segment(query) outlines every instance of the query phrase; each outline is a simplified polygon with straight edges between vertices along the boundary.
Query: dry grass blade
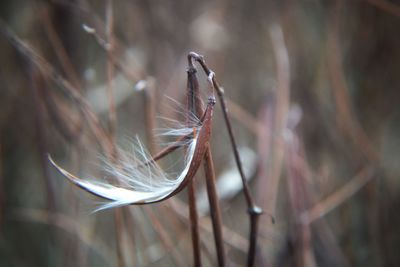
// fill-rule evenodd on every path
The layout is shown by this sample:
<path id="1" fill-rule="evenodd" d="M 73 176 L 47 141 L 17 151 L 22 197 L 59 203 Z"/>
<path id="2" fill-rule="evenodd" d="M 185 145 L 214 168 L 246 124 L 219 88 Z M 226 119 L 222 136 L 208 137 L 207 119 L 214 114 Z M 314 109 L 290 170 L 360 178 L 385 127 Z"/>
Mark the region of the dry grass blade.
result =
<path id="1" fill-rule="evenodd" d="M 309 224 L 318 219 L 324 216 L 333 210 L 340 205 L 344 203 L 374 177 L 374 167 L 365 167 L 359 171 L 354 178 L 353 178 L 339 189 L 319 202 L 309 209 L 301 214 L 300 219 L 303 223 Z"/>
<path id="2" fill-rule="evenodd" d="M 109 137 L 101 126 L 97 115 L 92 111 L 87 102 L 73 85 L 65 79 L 42 57 L 31 48 L 28 44 L 23 41 L 0 19 L 0 30 L 4 35 L 19 52 L 37 67 L 46 78 L 48 78 L 57 84 L 67 95 L 73 99 L 84 116 L 93 134 L 105 152 L 109 155 L 113 154 L 114 147 Z"/>

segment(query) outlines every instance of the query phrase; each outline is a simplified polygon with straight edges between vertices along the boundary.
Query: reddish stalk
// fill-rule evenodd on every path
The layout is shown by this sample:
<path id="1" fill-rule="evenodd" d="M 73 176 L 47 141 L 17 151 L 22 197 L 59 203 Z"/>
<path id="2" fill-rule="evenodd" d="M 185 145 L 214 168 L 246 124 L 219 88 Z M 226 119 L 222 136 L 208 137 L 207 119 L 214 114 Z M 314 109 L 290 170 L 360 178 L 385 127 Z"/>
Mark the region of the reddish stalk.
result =
<path id="1" fill-rule="evenodd" d="M 201 116 L 202 112 L 201 100 L 199 96 L 199 85 L 196 74 L 197 70 L 193 65 L 189 56 L 188 58 L 188 63 L 189 67 L 187 71 L 187 114 L 186 123 L 188 127 L 192 127 L 191 118 L 193 115 L 198 117 Z M 188 201 L 189 205 L 190 225 L 192 241 L 194 264 L 195 267 L 201 267 L 201 257 L 200 240 L 198 226 L 198 215 L 196 203 L 196 194 L 195 185 L 192 179 L 188 184 Z"/>
<path id="2" fill-rule="evenodd" d="M 217 252 L 218 266 L 222 267 L 226 265 L 224 245 L 223 237 L 222 224 L 221 213 L 219 205 L 217 192 L 216 187 L 216 180 L 213 161 L 212 160 L 212 156 L 209 143 L 204 157 L 204 166 L 206 181 L 207 190 L 210 206 L 210 212 L 212 221 L 215 243 Z"/>
<path id="3" fill-rule="evenodd" d="M 235 161 L 241 177 L 242 181 L 244 194 L 245 196 L 249 214 L 250 218 L 250 234 L 249 232 L 250 240 L 248 254 L 247 266 L 252 267 L 254 264 L 256 250 L 258 227 L 258 221 L 259 217 L 263 212 L 261 208 L 256 205 L 251 194 L 243 169 L 233 132 L 229 117 L 228 116 L 226 103 L 224 97 L 224 91 L 219 85 L 216 80 L 214 73 L 209 69 L 205 62 L 203 57 L 193 52 L 188 55 L 200 64 L 212 83 L 213 87 L 217 93 L 221 106 L 225 123 L 228 131 L 229 137 L 232 147 L 234 153 Z"/>

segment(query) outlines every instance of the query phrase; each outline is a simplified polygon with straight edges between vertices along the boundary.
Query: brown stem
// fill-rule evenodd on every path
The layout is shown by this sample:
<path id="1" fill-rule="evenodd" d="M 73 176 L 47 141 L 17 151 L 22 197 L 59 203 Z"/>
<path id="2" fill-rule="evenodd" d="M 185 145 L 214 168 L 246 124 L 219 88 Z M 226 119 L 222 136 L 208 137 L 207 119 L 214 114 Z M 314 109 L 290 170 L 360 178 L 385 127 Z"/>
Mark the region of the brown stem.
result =
<path id="1" fill-rule="evenodd" d="M 146 135 L 149 146 L 149 150 L 151 154 L 155 153 L 155 151 L 158 151 L 158 147 L 154 136 L 154 130 L 156 127 L 155 116 L 156 109 L 155 88 L 155 80 L 152 78 L 148 78 L 146 82 L 147 86 L 144 89 L 144 101 L 145 115 L 144 113 L 145 119 L 145 125 Z"/>
<path id="2" fill-rule="evenodd" d="M 198 117 L 202 114 L 202 109 L 199 94 L 199 85 L 196 74 L 197 70 L 194 68 L 189 59 L 189 68 L 187 72 L 188 77 L 187 80 L 187 114 L 186 123 L 188 127 L 192 127 L 191 118 L 194 115 Z M 192 179 L 188 184 L 188 196 L 190 220 L 190 227 L 191 231 L 193 252 L 194 262 L 194 266 L 199 267 L 201 266 L 201 257 L 200 242 L 198 226 L 198 215 L 196 203 L 195 185 Z"/>
<path id="3" fill-rule="evenodd" d="M 106 7 L 106 35 L 107 41 L 109 45 L 109 49 L 107 51 L 107 62 L 106 66 L 107 78 L 107 92 L 108 96 L 109 116 L 109 130 L 111 138 L 115 141 L 115 135 L 117 119 L 116 112 L 114 97 L 113 92 L 113 81 L 112 83 L 114 72 L 114 67 L 113 56 L 112 56 L 114 44 L 113 29 L 113 3 L 112 5 L 113 0 L 108 0 Z"/>
<path id="4" fill-rule="evenodd" d="M 58 85 L 77 105 L 88 124 L 90 130 L 103 150 L 108 154 L 112 155 L 113 145 L 111 141 L 101 125 L 100 121 L 96 114 L 93 112 L 88 103 L 75 87 L 59 73 L 41 56 L 26 43 L 19 38 L 0 18 L 0 31 L 16 49 L 19 53 L 25 57 L 40 70 L 44 77 L 48 78 Z"/>
<path id="5" fill-rule="evenodd" d="M 223 239 L 222 224 L 221 213 L 219 205 L 217 192 L 216 187 L 216 181 L 214 167 L 212 159 L 212 155 L 211 153 L 210 146 L 208 143 L 206 152 L 204 156 L 204 167 L 206 180 L 206 184 L 207 190 L 210 206 L 210 211 L 212 222 L 213 228 L 218 261 L 218 266 L 222 267 L 226 265 L 224 246 Z"/>
<path id="6" fill-rule="evenodd" d="M 214 74 L 208 67 L 205 63 L 203 56 L 201 56 L 193 52 L 188 55 L 198 62 L 202 67 L 205 72 L 209 77 L 212 81 L 213 87 L 217 93 L 220 102 L 223 115 L 228 132 L 230 140 L 234 154 L 235 160 L 237 166 L 242 180 L 243 188 L 250 217 L 250 241 L 248 255 L 248 259 L 247 266 L 252 267 L 254 263 L 256 248 L 258 228 L 258 221 L 259 217 L 263 212 L 261 208 L 256 205 L 251 194 L 243 169 L 239 154 L 237 148 L 236 142 L 233 133 L 232 127 L 228 115 L 226 103 L 224 97 L 224 90 L 220 87 L 215 78 Z"/>
<path id="7" fill-rule="evenodd" d="M 55 192 L 54 188 L 55 188 L 49 173 L 47 161 L 47 156 L 48 146 L 45 129 L 46 129 L 43 116 L 42 104 L 41 99 L 42 99 L 41 92 L 44 86 L 44 82 L 41 74 L 34 68 L 29 63 L 29 73 L 31 80 L 31 94 L 33 101 L 35 105 L 35 115 L 36 135 L 39 155 L 40 157 L 40 164 L 43 172 L 46 194 L 47 199 L 46 199 L 49 211 L 54 212 L 57 206 L 56 203 Z"/>
<path id="8" fill-rule="evenodd" d="M 183 262 L 183 261 L 182 257 L 174 247 L 175 247 L 173 242 L 171 238 L 167 233 L 167 232 L 164 227 L 151 208 L 146 206 L 144 210 L 145 210 L 146 214 L 148 215 L 154 229 L 158 235 L 161 241 L 165 247 L 171 254 L 176 266 L 180 266 L 182 267 L 187 265 Z"/>
<path id="9" fill-rule="evenodd" d="M 116 237 L 116 249 L 117 257 L 118 267 L 124 267 L 125 265 L 123 254 L 122 243 L 122 239 L 124 226 L 123 221 L 122 210 L 120 209 L 115 209 L 114 214 L 114 221 Z"/>
<path id="10" fill-rule="evenodd" d="M 115 138 L 116 124 L 117 120 L 116 113 L 113 90 L 113 85 L 112 83 L 114 71 L 114 66 L 112 54 L 113 46 L 113 0 L 107 0 L 106 7 L 106 22 L 105 29 L 107 41 L 109 45 L 109 49 L 107 51 L 107 62 L 106 66 L 107 84 L 108 105 L 109 113 L 108 111 L 109 119 L 109 136 L 113 147 L 111 156 L 112 160 L 116 160 L 118 156 L 115 147 Z M 122 211 L 120 209 L 116 209 L 114 213 L 116 236 L 118 267 L 124 267 L 125 265 L 123 251 L 123 245 L 122 241 L 123 237 L 124 223 Z"/>

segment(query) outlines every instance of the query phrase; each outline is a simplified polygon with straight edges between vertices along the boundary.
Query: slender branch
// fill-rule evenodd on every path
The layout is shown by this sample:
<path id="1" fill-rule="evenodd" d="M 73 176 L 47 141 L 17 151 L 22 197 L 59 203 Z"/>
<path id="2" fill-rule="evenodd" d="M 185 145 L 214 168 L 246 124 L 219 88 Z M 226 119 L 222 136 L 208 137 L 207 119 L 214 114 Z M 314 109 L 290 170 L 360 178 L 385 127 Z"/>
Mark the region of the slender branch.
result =
<path id="1" fill-rule="evenodd" d="M 312 207 L 307 210 L 302 212 L 300 216 L 301 222 L 305 224 L 309 224 L 320 218 L 324 216 L 342 204 L 356 193 L 371 180 L 374 176 L 374 169 L 370 166 L 366 166 L 359 171 L 353 178 L 339 189 L 333 193 L 317 203 Z"/>
<path id="2" fill-rule="evenodd" d="M 113 90 L 113 78 L 114 72 L 113 51 L 114 47 L 113 26 L 114 23 L 113 18 L 113 0 L 108 0 L 106 6 L 106 35 L 107 41 L 109 45 L 109 49 L 107 51 L 107 62 L 106 66 L 107 78 L 107 92 L 108 96 L 109 116 L 109 129 L 111 138 L 115 141 L 115 135 L 117 120 L 115 104 Z"/>
<path id="3" fill-rule="evenodd" d="M 223 115 L 228 132 L 234 154 L 236 164 L 240 174 L 243 186 L 244 193 L 250 217 L 250 241 L 248 255 L 248 259 L 247 266 L 250 267 L 254 265 L 255 256 L 258 231 L 258 221 L 259 217 L 263 212 L 261 208 L 256 205 L 251 194 L 243 169 L 233 132 L 229 117 L 228 116 L 228 111 L 224 97 L 224 90 L 221 88 L 216 80 L 215 75 L 208 67 L 205 62 L 203 57 L 193 52 L 188 55 L 195 60 L 200 64 L 212 83 L 214 88 L 217 93 L 220 102 Z"/>
<path id="4" fill-rule="evenodd" d="M 42 105 L 41 98 L 42 100 L 41 91 L 44 84 L 43 78 L 40 72 L 30 64 L 28 64 L 29 66 L 28 70 L 30 78 L 31 88 L 31 95 L 35 105 L 35 121 L 36 129 L 37 147 L 40 158 L 40 164 L 43 172 L 44 182 L 46 193 L 46 199 L 49 211 L 54 212 L 58 205 L 55 196 L 56 193 L 54 183 L 51 178 L 48 167 L 47 160 L 46 152 L 48 151 L 48 145 L 45 131 L 46 127 L 43 116 Z"/>
<path id="5" fill-rule="evenodd" d="M 154 229 L 158 235 L 159 238 L 163 245 L 165 246 L 166 250 L 170 252 L 176 266 L 180 266 L 181 267 L 186 266 L 182 259 L 182 257 L 175 248 L 174 244 L 171 238 L 160 221 L 154 213 L 151 208 L 146 206 L 144 209 L 149 218 Z"/>
<path id="6" fill-rule="evenodd" d="M 112 155 L 113 145 L 111 141 L 101 125 L 99 119 L 95 113 L 93 112 L 88 103 L 75 87 L 59 73 L 41 56 L 25 42 L 20 39 L 0 18 L 0 31 L 9 41 L 15 48 L 20 53 L 36 66 L 44 76 L 48 78 L 58 85 L 60 89 L 70 97 L 72 98 L 77 105 L 88 124 L 89 128 L 101 147 L 107 154 Z"/>
<path id="7" fill-rule="evenodd" d="M 212 160 L 212 156 L 210 148 L 208 144 L 206 152 L 204 156 L 204 167 L 206 179 L 206 183 L 208 196 L 210 205 L 210 211 L 212 222 L 215 242 L 217 253 L 218 262 L 218 266 L 222 267 L 226 265 L 224 245 L 222 228 L 222 224 L 221 213 L 219 205 L 217 192 L 216 187 L 216 180 L 213 161 Z"/>
<path id="8" fill-rule="evenodd" d="M 40 18 L 43 25 L 48 38 L 55 53 L 61 65 L 64 70 L 66 75 L 73 85 L 80 91 L 82 90 L 81 82 L 77 73 L 72 63 L 56 29 L 54 23 L 51 18 L 50 15 L 49 7 L 45 7 L 41 8 L 41 14 Z"/>
<path id="9" fill-rule="evenodd" d="M 112 160 L 116 161 L 118 156 L 115 147 L 115 141 L 116 123 L 117 121 L 115 105 L 113 90 L 113 82 L 114 66 L 112 54 L 113 48 L 113 23 L 114 25 L 113 16 L 113 0 L 107 0 L 105 10 L 106 16 L 105 30 L 107 41 L 109 45 L 107 52 L 106 73 L 107 79 L 108 110 L 109 130 L 108 134 L 113 145 L 112 156 L 111 154 Z M 116 209 L 114 212 L 117 251 L 118 267 L 124 267 L 125 265 L 123 251 L 123 231 L 125 227 L 123 214 L 121 209 Z"/>
<path id="10" fill-rule="evenodd" d="M 191 118 L 194 115 L 198 117 L 202 114 L 202 109 L 199 94 L 199 85 L 196 74 L 197 71 L 191 63 L 189 59 L 189 68 L 187 71 L 187 113 L 186 124 L 188 127 L 192 127 Z M 194 262 L 195 267 L 201 267 L 201 259 L 200 240 L 198 226 L 198 215 L 196 201 L 196 194 L 195 185 L 192 179 L 188 184 L 188 197 L 191 232 Z"/>
<path id="11" fill-rule="evenodd" d="M 159 150 L 157 143 L 154 136 L 154 130 L 156 127 L 156 123 L 155 118 L 156 108 L 155 79 L 149 76 L 146 81 L 146 86 L 143 91 L 144 91 L 145 121 L 146 134 L 149 146 L 150 153 L 154 153 Z"/>

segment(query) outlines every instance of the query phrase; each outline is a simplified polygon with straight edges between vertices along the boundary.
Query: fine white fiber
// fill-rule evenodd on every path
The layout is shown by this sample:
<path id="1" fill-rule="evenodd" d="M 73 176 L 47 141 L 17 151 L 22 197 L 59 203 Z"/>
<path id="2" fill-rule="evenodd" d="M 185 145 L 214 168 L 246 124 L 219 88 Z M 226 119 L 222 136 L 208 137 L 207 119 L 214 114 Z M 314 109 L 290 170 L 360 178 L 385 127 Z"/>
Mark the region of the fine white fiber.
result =
<path id="1" fill-rule="evenodd" d="M 133 153 L 129 153 L 125 151 L 118 151 L 118 157 L 116 161 L 103 160 L 104 170 L 108 176 L 115 178 L 116 183 L 112 184 L 103 181 L 78 178 L 61 167 L 49 156 L 49 161 L 60 173 L 74 184 L 91 193 L 107 200 L 107 202 L 98 207 L 96 211 L 133 204 L 141 204 L 157 202 L 169 197 L 179 186 L 187 175 L 192 162 L 196 147 L 198 135 L 193 133 L 200 130 L 201 126 L 194 128 L 185 128 L 167 131 L 164 135 L 183 136 L 189 135 L 184 142 L 179 145 L 186 146 L 183 170 L 179 173 L 168 173 L 161 168 L 157 163 L 151 160 L 151 157 L 139 140 L 136 146 L 133 146 Z"/>

